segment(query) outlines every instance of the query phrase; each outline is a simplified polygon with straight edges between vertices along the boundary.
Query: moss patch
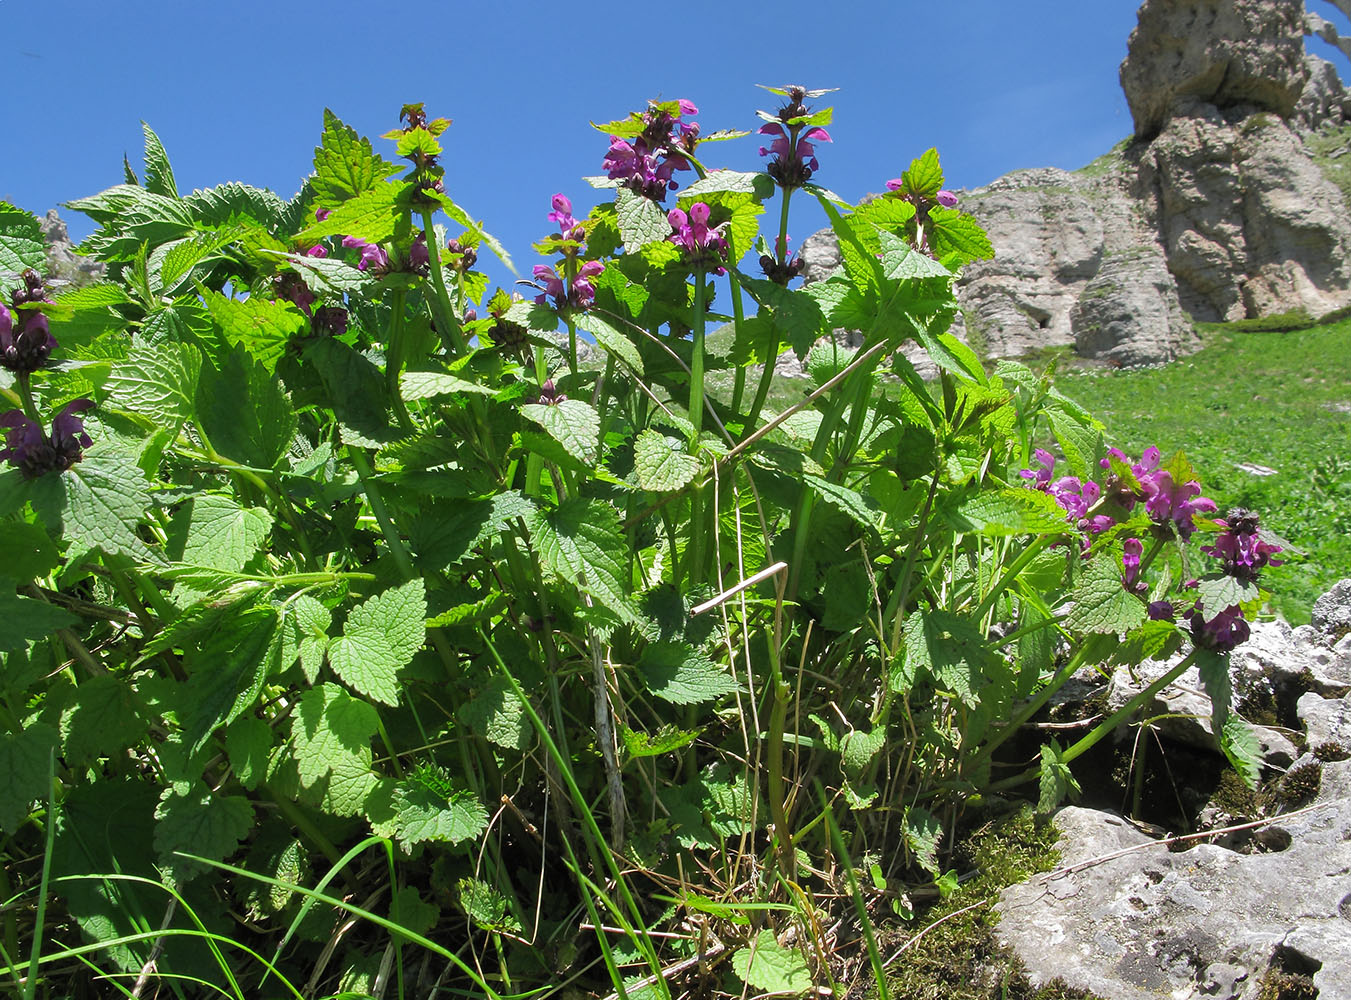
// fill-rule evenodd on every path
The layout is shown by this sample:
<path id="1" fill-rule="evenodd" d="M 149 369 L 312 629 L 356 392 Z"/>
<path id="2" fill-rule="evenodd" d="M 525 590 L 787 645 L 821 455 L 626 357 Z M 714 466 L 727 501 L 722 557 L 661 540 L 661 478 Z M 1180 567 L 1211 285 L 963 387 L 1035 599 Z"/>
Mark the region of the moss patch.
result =
<path id="1" fill-rule="evenodd" d="M 938 920 L 944 920 L 907 949 L 891 967 L 890 994 L 898 1000 L 1096 1000 L 1095 995 L 1056 981 L 1034 988 L 1017 958 L 997 943 L 993 932 L 998 918 L 991 909 L 1001 889 L 1055 867 L 1060 861 L 1054 846 L 1058 833 L 1049 822 L 1037 822 L 1029 805 L 1020 811 L 972 832 L 958 850 L 953 864 L 959 871 L 978 870 L 979 874 L 962 885 L 962 890 L 922 912 L 905 929 L 884 934 L 881 951 L 888 956 Z"/>

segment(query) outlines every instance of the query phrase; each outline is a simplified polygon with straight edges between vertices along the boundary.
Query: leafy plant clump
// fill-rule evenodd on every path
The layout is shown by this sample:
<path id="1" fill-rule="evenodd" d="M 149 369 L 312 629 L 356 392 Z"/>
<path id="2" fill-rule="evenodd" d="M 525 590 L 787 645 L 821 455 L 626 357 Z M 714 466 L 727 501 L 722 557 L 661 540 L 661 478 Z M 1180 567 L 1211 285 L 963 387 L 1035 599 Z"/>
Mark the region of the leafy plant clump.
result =
<path id="1" fill-rule="evenodd" d="M 183 195 L 159 138 L 147 127 L 144 173 L 70 205 L 99 226 L 81 250 L 106 265 L 106 281 L 66 290 L 47 281 L 37 218 L 0 205 L 0 431 L 0 812 L 6 903 L 0 911 L 0 975 L 22 995 L 74 993 L 107 976 L 126 991 L 254 995 L 526 995 L 561 989 L 616 996 L 845 990 L 844 974 L 888 983 L 874 922 L 910 890 L 962 893 L 947 839 L 969 799 L 1032 785 L 1043 813 L 1079 789 L 1073 764 L 1194 663 L 1214 702 L 1213 730 L 1246 783 L 1257 780 L 1256 741 L 1230 705 L 1227 658 L 1268 596 L 1259 583 L 1288 549 L 1250 509 L 1218 510 L 1185 453 L 1110 448 L 1099 422 L 1042 374 L 1009 362 L 989 373 L 951 333 L 954 276 L 993 248 L 944 183 L 936 151 L 917 157 L 880 198 L 852 206 L 816 183 L 833 138 L 823 92 L 788 86 L 761 113 L 763 172 L 712 169 L 707 146 L 746 133 L 701 130 L 691 101 L 656 102 L 600 127 L 598 204 L 584 212 L 565 191 L 544 205 L 528 297 L 490 289 L 478 256 L 509 254 L 451 194 L 442 144 L 451 123 L 407 104 L 382 151 L 327 112 L 310 176 L 290 200 L 236 181 Z M 1040 743 L 1033 766 L 1007 759 L 1009 742 L 1080 667 L 1111 668 L 1181 652 L 1176 666 L 1073 744 Z M 819 203 L 841 243 L 842 266 L 807 288 L 788 246 L 792 202 Z M 790 349 L 805 361 L 813 389 L 791 407 L 768 407 L 777 360 Z M 897 347 L 918 342 L 942 373 L 926 385 Z M 839 327 L 861 332 L 857 350 L 830 338 Z"/>

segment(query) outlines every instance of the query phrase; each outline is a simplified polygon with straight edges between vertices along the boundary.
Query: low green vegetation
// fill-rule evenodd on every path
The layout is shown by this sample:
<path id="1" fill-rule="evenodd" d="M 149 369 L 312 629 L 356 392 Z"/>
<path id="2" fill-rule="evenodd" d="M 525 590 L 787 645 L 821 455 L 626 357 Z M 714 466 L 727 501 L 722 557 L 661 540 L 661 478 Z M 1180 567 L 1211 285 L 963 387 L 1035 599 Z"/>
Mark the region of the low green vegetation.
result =
<path id="1" fill-rule="evenodd" d="M 1107 425 L 1107 437 L 1130 455 L 1153 443 L 1168 454 L 1181 448 L 1204 474 L 1204 489 L 1224 510 L 1237 505 L 1262 512 L 1263 523 L 1299 550 L 1267 576 L 1274 608 L 1293 623 L 1307 622 L 1312 602 L 1337 580 L 1351 575 L 1351 364 L 1346 359 L 1351 321 L 1291 331 L 1247 332 L 1233 324 L 1202 327 L 1205 346 L 1200 352 L 1162 368 L 1083 370 L 1061 380 L 1065 393 L 1090 408 Z"/>

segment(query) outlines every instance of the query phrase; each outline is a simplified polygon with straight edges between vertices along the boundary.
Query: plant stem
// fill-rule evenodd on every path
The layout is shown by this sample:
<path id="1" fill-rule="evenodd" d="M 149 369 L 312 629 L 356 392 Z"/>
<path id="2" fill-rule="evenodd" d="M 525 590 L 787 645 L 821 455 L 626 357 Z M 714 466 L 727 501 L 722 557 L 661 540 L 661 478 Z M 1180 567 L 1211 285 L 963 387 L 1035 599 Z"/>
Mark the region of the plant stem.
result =
<path id="1" fill-rule="evenodd" d="M 748 434 L 753 432 L 773 381 L 781 342 L 777 325 L 775 325 L 770 347 L 747 421 L 745 430 Z M 786 255 L 789 209 L 793 188 L 783 189 L 783 199 L 781 205 L 779 236 L 774 249 L 776 261 L 781 265 L 785 263 Z"/>
<path id="2" fill-rule="evenodd" d="M 429 259 L 429 270 L 435 292 L 434 307 L 437 314 L 438 328 L 451 353 L 457 355 L 464 354 L 466 346 L 458 319 L 454 314 L 448 294 L 440 261 L 440 245 L 434 229 L 432 209 L 426 207 L 421 213 Z"/>
<path id="3" fill-rule="evenodd" d="M 401 429 L 410 434 L 416 430 L 405 403 L 402 398 L 400 386 L 400 375 L 403 363 L 403 343 L 405 303 L 406 293 L 401 290 L 394 293 L 391 308 L 392 312 L 388 342 L 386 348 L 386 386 Z"/>

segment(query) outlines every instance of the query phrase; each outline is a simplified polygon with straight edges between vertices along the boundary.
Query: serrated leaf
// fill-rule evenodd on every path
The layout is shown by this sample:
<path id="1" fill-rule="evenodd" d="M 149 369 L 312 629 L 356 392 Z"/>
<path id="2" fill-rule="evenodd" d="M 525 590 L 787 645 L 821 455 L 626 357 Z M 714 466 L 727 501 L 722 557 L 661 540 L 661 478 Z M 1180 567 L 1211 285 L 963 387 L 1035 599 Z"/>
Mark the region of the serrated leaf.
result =
<path id="1" fill-rule="evenodd" d="M 650 734 L 633 730 L 625 726 L 620 726 L 620 734 L 626 752 L 631 759 L 636 759 L 657 756 L 677 750 L 689 745 L 699 736 L 701 730 L 683 730 L 668 724 L 663 726 L 655 733 Z"/>
<path id="2" fill-rule="evenodd" d="M 447 796 L 423 785 L 401 786 L 398 791 L 397 838 L 405 847 L 428 841 L 442 842 L 454 844 L 477 837 L 488 826 L 488 812 L 471 791 L 457 790 Z"/>
<path id="3" fill-rule="evenodd" d="M 55 545 L 40 525 L 22 521 L 0 521 L 0 551 L 3 555 L 3 562 L 0 566 L 0 574 L 21 583 L 45 576 L 60 564 L 60 556 Z"/>
<path id="4" fill-rule="evenodd" d="M 407 401 L 427 399 L 460 393 L 471 393 L 483 395 L 494 395 L 494 389 L 445 373 L 435 372 L 406 371 L 400 375 L 400 387 L 403 398 Z"/>
<path id="5" fill-rule="evenodd" d="M 904 172 L 903 177 L 904 191 L 908 194 L 918 194 L 930 199 L 934 198 L 942 187 L 943 174 L 937 149 L 931 148 L 913 161 L 909 169 Z"/>
<path id="6" fill-rule="evenodd" d="M 88 764 L 100 758 L 116 756 L 136 744 L 147 731 L 148 721 L 142 704 L 125 681 L 107 674 L 92 676 L 81 683 L 73 699 L 62 713 L 60 723 L 63 755 L 69 764 Z"/>
<path id="7" fill-rule="evenodd" d="M 1124 589 L 1120 569 L 1120 553 L 1104 550 L 1098 554 L 1069 596 L 1074 605 L 1065 619 L 1066 627 L 1076 631 L 1103 633 L 1129 632 L 1142 624 L 1146 619 L 1146 607 L 1139 599 Z"/>
<path id="8" fill-rule="evenodd" d="M 309 247 L 327 237 L 341 235 L 352 235 L 368 243 L 379 244 L 388 242 L 395 234 L 405 212 L 398 202 L 399 188 L 396 184 L 381 182 L 375 187 L 338 204 L 323 220 L 313 222 L 291 240 L 296 247 Z"/>
<path id="9" fill-rule="evenodd" d="M 922 868 L 932 875 L 938 874 L 939 868 L 937 853 L 944 831 L 943 822 L 921 807 L 912 806 L 906 810 L 904 820 L 904 831 L 907 844 Z"/>
<path id="10" fill-rule="evenodd" d="M 351 611 L 344 626 L 342 635 L 330 643 L 328 653 L 331 665 L 342 680 L 362 694 L 392 706 L 399 702 L 398 671 L 409 663 L 425 639 L 426 600 L 423 580 L 415 579 L 369 599 Z"/>
<path id="11" fill-rule="evenodd" d="M 370 739 L 378 731 L 379 717 L 374 707 L 353 697 L 337 684 L 324 683 L 303 694 L 292 719 L 293 754 L 302 786 L 314 786 L 336 769 L 349 770 L 353 767 L 369 772 L 372 757 Z"/>
<path id="12" fill-rule="evenodd" d="M 723 669 L 714 664 L 707 654 L 686 643 L 660 642 L 649 645 L 642 655 L 637 666 L 649 690 L 658 697 L 675 704 L 688 705 L 711 701 L 739 690 L 735 680 Z"/>
<path id="13" fill-rule="evenodd" d="M 178 887 L 207 869 L 204 864 L 178 856 L 175 852 L 181 852 L 212 860 L 223 860 L 233 854 L 254 825 L 252 806 L 244 796 L 220 796 L 201 786 L 183 794 L 173 788 L 165 789 L 155 813 L 154 847 Z"/>
<path id="14" fill-rule="evenodd" d="M 270 534 L 273 522 L 272 514 L 265 508 L 243 508 L 231 497 L 215 494 L 204 494 L 191 498 L 175 515 L 174 524 L 183 541 L 182 552 L 174 554 L 177 561 L 232 572 L 239 572 L 259 550 Z"/>
<path id="15" fill-rule="evenodd" d="M 634 252 L 647 244 L 666 240 L 673 232 L 666 213 L 658 204 L 627 188 L 620 188 L 615 199 L 618 222 L 626 253 Z"/>
<path id="16" fill-rule="evenodd" d="M 529 746 L 534 731 L 525 715 L 524 707 L 507 680 L 499 675 L 494 677 L 468 702 L 460 709 L 458 715 L 473 731 L 482 735 L 494 744 L 510 750 L 522 750 Z"/>
<path id="17" fill-rule="evenodd" d="M 875 503 L 871 499 L 853 490 L 830 481 L 822 477 L 809 474 L 803 477 L 804 484 L 822 501 L 838 510 L 861 526 L 876 531 L 879 513 Z"/>
<path id="18" fill-rule="evenodd" d="M 950 253 L 956 253 L 966 262 L 977 260 L 993 259 L 996 254 L 986 232 L 973 217 L 958 210 L 933 205 L 929 211 L 929 237 L 930 245 L 936 255 L 941 258 Z"/>
<path id="19" fill-rule="evenodd" d="M 410 524 L 409 533 L 413 549 L 426 569 L 440 571 L 459 562 L 484 540 L 500 532 L 505 525 L 519 517 L 526 517 L 535 511 L 534 503 L 519 492 L 509 491 L 484 500 L 465 500 L 452 503 L 434 503 Z"/>
<path id="20" fill-rule="evenodd" d="M 858 779 L 887 741 L 884 726 L 871 731 L 852 730 L 844 734 L 839 743 L 842 767 L 851 779 Z"/>
<path id="21" fill-rule="evenodd" d="M 30 804 L 35 800 L 45 800 L 50 792 L 50 781 L 53 774 L 53 755 L 59 751 L 59 738 L 56 730 L 42 722 L 28 725 L 16 734 L 0 735 L 0 829 L 9 834 L 15 833 L 28 817 Z"/>
<path id="22" fill-rule="evenodd" d="M 202 369 L 196 401 L 197 420 L 218 453 L 246 466 L 267 469 L 276 468 L 288 452 L 296 428 L 297 418 L 280 380 L 246 352 L 241 345 L 220 359 L 219 367 L 208 365 Z"/>
<path id="23" fill-rule="evenodd" d="M 45 242 L 39 221 L 35 216 L 5 201 L 0 201 L 0 291 L 7 302 L 10 292 L 22 284 L 21 272 L 29 268 L 46 271 Z"/>
<path id="24" fill-rule="evenodd" d="M 779 944 L 772 930 L 767 928 L 760 931 L 749 946 L 739 950 L 732 955 L 732 966 L 737 975 L 757 993 L 801 995 L 814 988 L 814 983 L 806 961 L 796 949 Z"/>
<path id="25" fill-rule="evenodd" d="M 906 691 L 927 674 L 937 686 L 955 694 L 968 706 L 976 705 L 976 694 L 987 674 L 999 668 L 997 657 L 975 623 L 960 615 L 937 609 L 914 611 L 904 624 L 905 649 L 901 663 L 893 665 L 892 686 L 898 692 Z"/>
<path id="26" fill-rule="evenodd" d="M 615 509 L 603 501 L 571 497 L 554 510 L 546 512 L 534 508 L 526 516 L 527 527 L 544 565 L 553 572 L 590 595 L 625 621 L 636 621 L 629 596 L 629 577 L 627 563 L 627 545 Z"/>
<path id="27" fill-rule="evenodd" d="M 107 405 L 135 414 L 176 435 L 184 422 L 193 419 L 195 399 L 202 362 L 201 353 L 194 345 L 172 342 L 149 345 L 139 338 L 133 341 L 125 361 L 115 366 L 107 384 L 108 392 Z"/>
<path id="28" fill-rule="evenodd" d="M 197 221 L 206 226 L 223 226 L 248 221 L 270 230 L 278 225 L 285 209 L 285 203 L 273 191 L 238 182 L 231 181 L 206 189 L 195 190 L 182 199 Z"/>
<path id="29" fill-rule="evenodd" d="M 1256 734 L 1251 727 L 1237 715 L 1230 714 L 1226 719 L 1220 731 L 1220 746 L 1226 757 L 1248 787 L 1255 790 L 1260 780 L 1263 761 L 1260 744 Z"/>
<path id="30" fill-rule="evenodd" d="M 285 258 L 287 265 L 301 277 L 309 291 L 324 299 L 339 300 L 345 295 L 366 290 L 375 280 L 374 276 L 338 257 L 327 257 L 323 258 L 303 255 L 286 254 Z"/>
<path id="31" fill-rule="evenodd" d="M 635 374 L 642 375 L 644 368 L 641 356 L 636 346 L 617 326 L 612 325 L 593 311 L 587 314 L 581 322 L 582 326 L 591 332 L 599 347 L 622 362 Z M 614 273 L 619 273 L 616 267 Z"/>
<path id="32" fill-rule="evenodd" d="M 225 743 L 230 765 L 241 784 L 247 790 L 254 790 L 266 777 L 268 760 L 273 744 L 273 730 L 265 720 L 252 716 L 243 716 L 231 723 L 227 731 Z"/>
<path id="33" fill-rule="evenodd" d="M 1058 743 L 1053 740 L 1047 744 L 1043 744 L 1040 751 L 1041 767 L 1039 781 L 1039 799 L 1037 809 L 1038 813 L 1050 813 L 1067 795 L 1073 798 L 1077 798 L 1081 790 L 1077 781 L 1062 758 L 1063 752 Z"/>
<path id="34" fill-rule="evenodd" d="M 522 405 L 521 410 L 522 415 L 537 423 L 575 459 L 587 466 L 593 466 L 598 459 L 599 449 L 600 417 L 594 406 L 582 400 L 566 399 L 554 404 L 537 403 Z"/>
<path id="35" fill-rule="evenodd" d="M 674 492 L 682 489 L 694 479 L 699 470 L 699 460 L 685 451 L 682 442 L 669 438 L 651 427 L 640 432 L 634 443 L 634 471 L 641 489 L 656 492 Z"/>
<path id="36" fill-rule="evenodd" d="M 1255 583 L 1222 573 L 1210 573 L 1197 580 L 1197 592 L 1207 617 L 1213 617 L 1230 607 L 1259 599 L 1259 590 Z"/>
<path id="37" fill-rule="evenodd" d="M 260 296 L 252 296 L 244 300 L 233 299 L 214 291 L 204 291 L 203 300 L 212 319 L 229 345 L 240 345 L 271 374 L 284 354 L 291 338 L 310 329 L 310 319 L 290 301 L 270 301 Z"/>
<path id="38" fill-rule="evenodd" d="M 519 934 L 521 930 L 520 922 L 511 914 L 507 898 L 495 888 L 482 880 L 466 877 L 457 882 L 457 901 L 468 917 L 481 929 Z"/>
<path id="39" fill-rule="evenodd" d="M 314 150 L 315 175 L 310 182 L 314 193 L 316 206 L 333 208 L 373 188 L 399 171 L 399 167 L 375 153 L 370 142 L 340 120 L 332 111 L 324 109 L 324 127 L 320 146 Z"/>
<path id="40" fill-rule="evenodd" d="M 325 339 L 307 345 L 304 356 L 319 372 L 335 415 L 340 423 L 340 431 L 343 443 L 359 447 L 379 447 L 398 438 L 399 433 L 389 420 L 387 391 L 384 376 L 375 364 L 346 344 Z"/>
<path id="41" fill-rule="evenodd" d="M 242 234 L 240 230 L 228 229 L 218 232 L 197 234 L 180 241 L 160 247 L 151 257 L 152 274 L 157 268 L 163 293 L 169 295 L 179 288 L 185 279 L 199 264 L 221 259 L 220 250 L 240 239 Z"/>
<path id="42" fill-rule="evenodd" d="M 268 676 L 280 667 L 281 643 L 278 612 L 270 606 L 258 606 L 232 615 L 204 637 L 198 648 L 187 653 L 193 673 L 182 691 L 184 705 L 179 711 L 185 742 L 192 753 L 205 746 L 217 726 L 227 725 L 254 706 Z"/>
<path id="43" fill-rule="evenodd" d="M 994 491 L 984 491 L 962 501 L 953 509 L 944 509 L 943 514 L 958 532 L 995 536 L 1034 534 L 1060 534 L 1069 531 L 1065 518 L 1065 512 L 1050 495 L 1036 490 L 1011 488 Z"/>
<path id="44" fill-rule="evenodd" d="M 294 648 L 307 681 L 313 684 L 319 673 L 330 641 L 327 632 L 331 622 L 331 612 L 316 599 L 308 595 L 302 595 L 291 603 L 285 616 L 284 622 L 289 648 Z M 282 667 L 290 666 L 283 662 Z"/>
<path id="45" fill-rule="evenodd" d="M 147 123 L 142 120 L 141 124 L 145 140 L 144 166 L 145 170 L 144 187 L 152 193 L 175 199 L 179 198 L 172 169 L 166 152 L 160 139 Z"/>
<path id="46" fill-rule="evenodd" d="M 693 182 L 681 191 L 679 202 L 682 206 L 695 201 L 707 201 L 707 196 L 717 193 L 740 193 L 762 201 L 772 197 L 775 191 L 775 183 L 765 171 L 747 172 L 726 169 L 718 169 Z"/>
<path id="47" fill-rule="evenodd" d="M 64 537 L 69 544 L 67 558 L 74 560 L 95 548 L 111 555 L 126 555 L 139 562 L 155 562 L 160 560 L 138 536 L 137 531 L 150 500 L 148 488 L 143 475 L 130 456 L 97 447 L 86 453 L 83 460 L 64 473 L 47 475 L 32 483 L 34 507 L 52 535 Z"/>

